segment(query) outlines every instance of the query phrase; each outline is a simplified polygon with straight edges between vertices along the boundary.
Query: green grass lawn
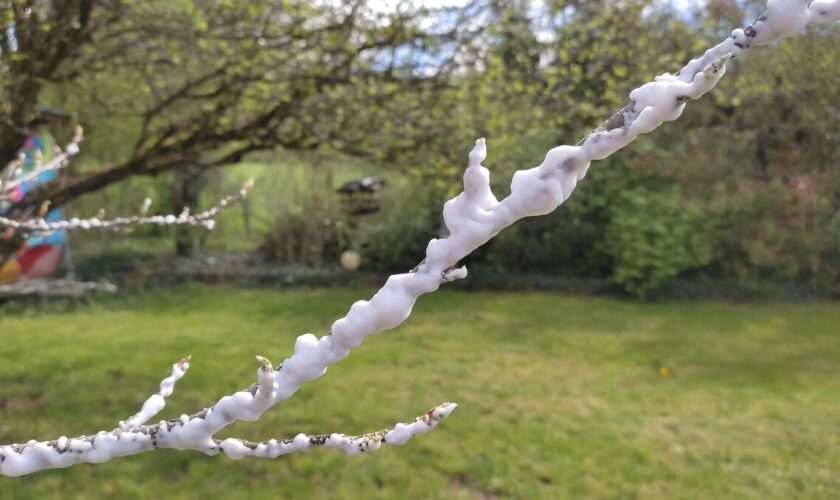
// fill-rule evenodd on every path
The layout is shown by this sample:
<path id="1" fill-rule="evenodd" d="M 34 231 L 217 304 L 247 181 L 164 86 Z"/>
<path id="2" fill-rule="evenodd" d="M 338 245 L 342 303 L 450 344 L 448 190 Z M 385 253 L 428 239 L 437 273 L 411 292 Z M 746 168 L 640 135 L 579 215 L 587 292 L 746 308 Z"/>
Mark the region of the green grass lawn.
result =
<path id="1" fill-rule="evenodd" d="M 617 498 L 746 498 L 837 497 L 840 487 L 840 308 L 837 304 L 779 305 L 732 305 L 717 303 L 645 304 L 544 294 L 463 293 L 447 291 L 423 297 L 405 326 L 370 339 L 320 379 L 303 387 L 292 399 L 276 406 L 257 422 L 236 424 L 223 434 L 259 440 L 304 433 L 372 431 L 407 420 L 445 399 L 460 403 L 460 408 L 434 431 L 400 447 L 386 447 L 370 455 L 350 458 L 335 450 L 317 450 L 272 461 L 205 456 L 195 452 L 162 451 L 18 478 L 0 478 L 0 498 L 129 498 L 156 497 L 179 498 L 393 498 L 416 497 L 459 498 Z M 277 362 L 288 355 L 297 334 L 323 331 L 357 299 L 371 294 L 369 290 L 261 291 L 191 286 L 134 293 L 63 312 L 0 309 L 0 443 L 92 433 L 134 413 L 175 360 L 188 353 L 194 357 L 190 373 L 181 381 L 160 419 L 190 413 L 253 381 L 257 365 L 253 355 L 262 353 Z"/>

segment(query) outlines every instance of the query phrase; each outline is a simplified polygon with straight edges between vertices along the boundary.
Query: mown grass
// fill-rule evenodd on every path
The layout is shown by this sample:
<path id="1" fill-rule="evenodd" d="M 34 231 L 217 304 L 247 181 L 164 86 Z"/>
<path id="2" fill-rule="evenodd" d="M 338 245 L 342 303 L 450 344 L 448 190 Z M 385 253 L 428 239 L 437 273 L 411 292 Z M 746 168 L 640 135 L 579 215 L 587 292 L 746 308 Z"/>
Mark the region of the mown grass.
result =
<path id="1" fill-rule="evenodd" d="M 406 326 L 371 339 L 318 380 L 253 423 L 238 423 L 223 434 L 258 439 L 304 432 L 365 432 L 407 420 L 445 399 L 462 406 L 435 431 L 407 444 L 356 458 L 326 449 L 270 461 L 247 459 L 238 462 L 191 452 L 164 451 L 11 479 L 0 477 L 0 498 L 246 498 L 258 495 L 295 498 L 508 498 L 776 498 L 837 496 L 840 488 L 840 308 L 837 304 L 780 305 L 646 304 L 536 293 L 508 294 L 442 292 L 422 299 Z M 254 353 L 281 361 L 302 331 L 322 332 L 367 290 L 261 291 L 190 286 L 136 293 L 63 312 L 0 309 L 0 443 L 83 434 L 106 428 L 136 411 L 174 360 L 191 352 L 194 364 L 164 411 L 166 418 L 199 409 L 224 393 L 247 386 L 255 375 Z"/>

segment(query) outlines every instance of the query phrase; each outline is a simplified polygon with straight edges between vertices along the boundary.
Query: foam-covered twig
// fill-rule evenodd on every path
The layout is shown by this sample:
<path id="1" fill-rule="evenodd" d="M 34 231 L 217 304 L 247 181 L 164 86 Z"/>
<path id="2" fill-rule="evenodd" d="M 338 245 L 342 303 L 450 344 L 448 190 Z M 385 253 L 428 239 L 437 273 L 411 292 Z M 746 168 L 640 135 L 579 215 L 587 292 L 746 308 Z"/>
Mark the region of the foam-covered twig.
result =
<path id="1" fill-rule="evenodd" d="M 213 435 L 237 420 L 255 421 L 275 403 L 289 398 L 305 383 L 321 377 L 330 365 L 339 361 L 369 336 L 398 326 L 408 318 L 416 301 L 421 295 L 437 290 L 441 284 L 466 276 L 466 269 L 457 265 L 462 259 L 511 224 L 525 217 L 547 214 L 566 200 L 587 171 L 592 161 L 604 158 L 626 146 L 636 138 L 681 115 L 687 101 L 697 99 L 714 87 L 725 72 L 728 60 L 754 45 L 763 44 L 797 32 L 810 23 L 836 22 L 838 1 L 770 0 L 766 13 L 750 27 L 733 31 L 728 39 L 690 62 L 676 75 L 663 75 L 631 92 L 629 104 L 575 146 L 560 146 L 549 151 L 540 166 L 514 173 L 509 196 L 499 202 L 490 189 L 489 171 L 481 165 L 486 156 L 485 140 L 479 139 L 470 153 L 464 177 L 464 191 L 444 205 L 443 217 L 450 236 L 429 241 L 424 260 L 409 273 L 393 275 L 371 299 L 354 303 L 345 317 L 334 322 L 329 333 L 319 338 L 309 332 L 297 338 L 293 354 L 275 369 L 266 359 L 260 357 L 256 383 L 248 389 L 223 397 L 212 406 L 190 416 L 183 415 L 178 419 L 137 427 L 121 433 L 103 433 L 91 438 L 0 446 L 0 475 L 21 475 L 52 467 L 61 467 L 80 462 L 96 462 L 158 448 L 191 449 L 213 454 L 230 449 L 237 455 L 248 455 L 249 446 L 254 445 L 253 452 L 268 453 L 268 444 L 216 440 Z M 353 439 L 329 441 L 339 447 L 355 446 Z M 299 447 L 308 447 L 304 441 L 311 438 L 302 437 Z M 407 436 L 404 431 L 391 436 Z"/>
<path id="2" fill-rule="evenodd" d="M 82 126 L 76 126 L 75 133 L 73 139 L 65 146 L 64 150 L 56 155 L 51 160 L 46 163 L 37 165 L 32 171 L 5 182 L 0 182 L 0 193 L 8 193 L 14 190 L 19 186 L 23 184 L 34 180 L 43 173 L 63 168 L 69 164 L 70 158 L 80 152 L 79 144 L 84 138 L 84 132 Z M 13 168 L 20 161 L 16 161 L 6 168 Z"/>
<path id="3" fill-rule="evenodd" d="M 172 395 L 175 385 L 186 373 L 189 368 L 191 356 L 187 356 L 172 365 L 170 372 L 161 382 L 159 388 L 159 392 L 150 396 L 143 404 L 140 411 L 131 417 L 119 423 L 119 428 L 123 430 L 127 430 L 144 424 L 165 408 L 165 399 Z"/>
<path id="4" fill-rule="evenodd" d="M 95 217 L 83 219 L 73 218 L 67 220 L 47 221 L 42 217 L 18 220 L 0 216 L 0 227 L 5 227 L 20 231 L 31 232 L 39 231 L 44 232 L 63 230 L 90 230 L 94 229 L 115 230 L 133 226 L 149 225 L 168 226 L 200 226 L 212 230 L 215 226 L 215 218 L 228 207 L 245 199 L 253 187 L 253 181 L 249 180 L 236 194 L 227 196 L 208 209 L 193 215 L 186 209 L 178 215 L 145 215 L 151 200 L 147 198 L 139 215 L 109 219 L 101 217 Z"/>
<path id="5" fill-rule="evenodd" d="M 229 458 L 238 459 L 245 457 L 274 458 L 296 452 L 305 451 L 319 447 L 323 447 L 343 450 L 350 456 L 378 450 L 383 444 L 396 445 L 404 444 L 416 435 L 425 433 L 435 428 L 438 422 L 448 417 L 457 406 L 453 403 L 444 403 L 429 410 L 410 423 L 399 423 L 393 428 L 355 436 L 336 433 L 310 436 L 299 434 L 293 438 L 283 439 L 272 439 L 266 442 L 254 442 L 233 438 L 214 440 L 220 452 L 225 453 Z"/>
<path id="6" fill-rule="evenodd" d="M 175 385 L 189 368 L 189 356 L 174 364 L 169 375 L 161 381 L 159 393 L 152 395 L 144 404 L 140 412 L 125 421 L 121 421 L 119 427 L 110 432 L 102 431 L 93 436 L 61 437 L 57 440 L 0 446 L 0 463 L 6 476 L 16 476 L 47 468 L 60 468 L 84 462 L 99 463 L 114 457 L 134 454 L 153 449 L 172 447 L 165 439 L 172 430 L 187 424 L 192 417 L 182 415 L 178 420 L 162 421 L 154 426 L 141 426 L 162 410 Z M 402 445 L 416 435 L 426 433 L 451 414 L 458 405 L 452 403 L 443 403 L 425 412 L 410 423 L 399 423 L 393 428 L 355 436 L 336 433 L 310 436 L 299 434 L 292 438 L 273 439 L 260 443 L 234 438 L 208 439 L 200 450 L 210 455 L 222 453 L 233 459 L 245 457 L 270 458 L 320 447 L 340 449 L 351 455 L 378 450 L 382 444 Z M 254 391 L 255 399 L 263 399 L 264 404 L 270 405 L 273 401 L 273 368 L 266 358 L 257 355 L 260 366 L 257 377 L 258 383 Z"/>

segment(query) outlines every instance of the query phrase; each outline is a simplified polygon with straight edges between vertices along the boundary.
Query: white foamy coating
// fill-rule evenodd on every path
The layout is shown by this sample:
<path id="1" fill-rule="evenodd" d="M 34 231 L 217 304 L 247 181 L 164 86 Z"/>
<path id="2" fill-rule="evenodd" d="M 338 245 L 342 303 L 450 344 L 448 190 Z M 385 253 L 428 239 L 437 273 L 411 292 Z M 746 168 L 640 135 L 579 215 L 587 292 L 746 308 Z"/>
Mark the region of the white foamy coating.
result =
<path id="1" fill-rule="evenodd" d="M 291 453 L 306 451 L 319 447 L 323 447 L 342 450 L 350 456 L 378 450 L 382 444 L 399 445 L 404 444 L 416 435 L 425 433 L 435 428 L 438 422 L 448 417 L 457 406 L 453 403 L 443 403 L 427 412 L 410 423 L 398 423 L 394 428 L 356 436 L 334 433 L 329 435 L 313 436 L 298 434 L 292 439 L 277 440 L 273 439 L 259 444 L 234 438 L 228 438 L 218 443 L 218 449 L 232 459 L 240 459 L 244 457 L 274 458 Z"/>
<path id="2" fill-rule="evenodd" d="M 189 368 L 189 356 L 173 364 L 169 375 L 162 380 L 159 387 L 159 392 L 150 396 L 144 403 L 138 413 L 126 420 L 119 423 L 121 429 L 126 430 L 137 427 L 144 424 L 150 419 L 160 412 L 165 406 L 165 398 L 168 398 L 173 392 L 176 384 L 186 373 Z"/>
<path id="3" fill-rule="evenodd" d="M 840 0 L 814 0 L 810 5 L 808 9 L 809 13 L 809 23 L 814 25 L 823 24 L 830 24 L 840 22 Z"/>
<path id="4" fill-rule="evenodd" d="M 76 155 L 81 151 L 78 145 L 84 138 L 84 132 L 81 126 L 76 126 L 75 133 L 72 142 L 66 145 L 64 151 L 57 154 L 47 163 L 41 165 L 41 158 L 37 156 L 35 168 L 24 174 L 4 182 L 0 179 L 0 194 L 4 195 L 8 195 L 21 185 L 35 180 L 43 173 L 61 169 L 69 165 L 71 157 Z M 22 160 L 19 159 L 14 161 L 5 167 L 14 170 L 14 166 Z M 0 172 L 4 169 L 0 167 Z"/>
<path id="5" fill-rule="evenodd" d="M 714 87 L 725 72 L 726 61 L 751 46 L 794 34 L 804 27 L 803 21 L 825 24 L 838 21 L 838 1 L 814 1 L 809 11 L 806 1 L 796 0 L 770 1 L 767 14 L 750 28 L 735 30 L 729 38 L 688 63 L 676 76 L 663 75 L 631 92 L 631 105 L 616 128 L 594 132 L 578 146 L 560 146 L 549 151 L 540 166 L 514 173 L 510 195 L 499 202 L 490 190 L 489 171 L 481 165 L 486 156 L 485 140 L 479 139 L 470 154 L 464 177 L 464 191 L 444 205 L 443 217 L 450 236 L 429 241 L 424 261 L 411 272 L 392 276 L 370 300 L 355 302 L 345 317 L 333 322 L 330 334 L 320 337 L 308 333 L 297 338 L 292 355 L 273 373 L 263 365 L 258 372 L 259 387 L 223 397 L 215 405 L 194 416 L 120 432 L 101 433 L 93 438 L 0 446 L 0 474 L 12 477 L 52 467 L 62 467 L 81 462 L 102 462 L 111 458 L 158 448 L 192 449 L 211 454 L 223 452 L 234 459 L 249 456 L 272 457 L 321 445 L 343 449 L 349 453 L 377 448 L 381 442 L 399 444 L 435 426 L 428 421 L 397 425 L 377 438 L 351 437 L 335 434 L 317 440 L 301 434 L 291 440 L 251 443 L 231 438 L 218 442 L 212 436 L 235 420 L 255 420 L 274 403 L 291 397 L 302 384 L 322 376 L 330 365 L 344 358 L 350 350 L 375 333 L 396 327 L 408 318 L 419 295 L 435 291 L 441 284 L 466 275 L 466 269 L 455 267 L 460 260 L 520 218 L 548 214 L 568 198 L 578 183 L 585 176 L 591 162 L 609 156 L 642 135 L 680 116 L 687 100 L 697 99 Z M 441 406 L 439 415 L 447 416 L 455 406 Z"/>
<path id="6" fill-rule="evenodd" d="M 165 226 L 199 226 L 212 231 L 215 226 L 215 217 L 228 207 L 246 198 L 253 186 L 253 181 L 249 180 L 236 194 L 225 197 L 218 201 L 216 205 L 200 213 L 192 214 L 185 210 L 177 216 L 172 214 L 147 216 L 146 214 L 151 204 L 151 198 L 146 198 L 140 210 L 140 215 L 110 219 L 105 219 L 101 217 L 94 217 L 83 219 L 75 217 L 68 220 L 48 221 L 41 217 L 22 220 L 17 220 L 6 217 L 0 215 L 0 228 L 4 227 L 27 232 L 41 231 L 107 229 L 114 230 L 130 226 L 150 225 Z"/>

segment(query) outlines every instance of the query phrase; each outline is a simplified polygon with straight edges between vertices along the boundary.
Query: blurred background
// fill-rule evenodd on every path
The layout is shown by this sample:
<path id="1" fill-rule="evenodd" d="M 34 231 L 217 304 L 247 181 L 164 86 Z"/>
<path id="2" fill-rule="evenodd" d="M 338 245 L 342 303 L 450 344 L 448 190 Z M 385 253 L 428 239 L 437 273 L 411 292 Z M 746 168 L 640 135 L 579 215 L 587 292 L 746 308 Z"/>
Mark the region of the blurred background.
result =
<path id="1" fill-rule="evenodd" d="M 0 159 L 10 162 L 33 131 L 64 145 L 78 123 L 87 131 L 80 153 L 60 176 L 23 198 L 33 208 L 48 200 L 68 217 L 135 214 L 150 196 L 155 215 L 203 210 L 253 177 L 256 186 L 248 200 L 223 212 L 214 229 L 142 227 L 116 232 L 71 231 L 61 243 L 65 255 L 51 276 L 116 283 L 121 292 L 82 303 L 5 299 L 0 310 L 0 439 L 3 443 L 93 432 L 131 414 L 175 358 L 192 353 L 195 367 L 173 398 L 174 412 L 194 410 L 251 380 L 255 352 L 281 359 L 302 331 L 324 331 L 355 300 L 369 296 L 388 274 L 412 269 L 441 230 L 441 204 L 459 192 L 467 155 L 476 138 L 487 137 L 492 187 L 503 198 L 513 171 L 538 165 L 550 147 L 576 143 L 626 102 L 628 92 L 664 72 L 671 72 L 762 12 L 764 1 L 361 0 L 183 1 L 5 1 L 0 50 Z M 553 214 L 521 221 L 467 258 L 470 276 L 436 298 L 424 299 L 405 328 L 377 339 L 257 423 L 233 429 L 258 439 L 289 432 L 367 432 L 410 418 L 446 398 L 465 404 L 437 432 L 403 447 L 352 460 L 323 451 L 268 464 L 169 452 L 0 481 L 0 497 L 186 497 L 207 493 L 234 498 L 260 492 L 292 497 L 696 497 L 830 497 L 840 486 L 836 433 L 840 310 L 840 126 L 840 30 L 829 27 L 754 50 L 731 62 L 719 86 L 670 123 L 593 167 L 570 199 Z"/>
<path id="2" fill-rule="evenodd" d="M 340 272 L 339 256 L 347 249 L 360 253 L 361 271 L 379 274 L 405 271 L 416 264 L 431 234 L 440 229 L 440 204 L 458 191 L 468 151 L 476 137 L 488 137 L 491 176 L 498 196 L 505 196 L 512 171 L 537 165 L 551 146 L 574 143 L 623 104 L 629 91 L 662 72 L 671 71 L 760 12 L 763 2 L 454 2 L 281 3 L 177 2 L 91 5 L 87 30 L 71 39 L 75 11 L 57 14 L 36 32 L 49 46 L 6 54 L 10 66 L 3 107 L 22 114 L 21 89 L 37 85 L 37 97 L 24 103 L 31 108 L 60 108 L 87 129 L 83 151 L 70 168 L 68 187 L 51 192 L 51 202 L 65 204 L 68 216 L 91 216 L 103 207 L 111 215 L 135 213 L 148 195 L 157 214 L 205 208 L 252 176 L 258 186 L 249 202 L 223 215 L 215 231 L 142 228 L 129 234 L 71 233 L 70 244 L 78 271 L 88 279 L 139 268 L 148 259 L 166 264 L 174 254 L 189 257 L 246 254 L 266 266 L 264 279 L 247 263 L 254 280 L 271 283 L 298 282 L 313 274 Z M 637 141 L 621 154 L 595 165 L 586 181 L 586 196 L 575 194 L 561 211 L 515 225 L 469 259 L 474 277 L 464 285 L 614 292 L 639 296 L 836 297 L 840 290 L 840 186 L 836 180 L 838 112 L 836 29 L 788 40 L 735 61 L 718 90 L 688 108 L 683 119 Z M 368 214 L 348 211 L 337 188 L 370 175 L 386 183 Z M 66 52 L 55 69 L 39 68 L 55 59 L 60 48 Z M 67 136 L 73 127 L 54 125 L 51 134 Z"/>

